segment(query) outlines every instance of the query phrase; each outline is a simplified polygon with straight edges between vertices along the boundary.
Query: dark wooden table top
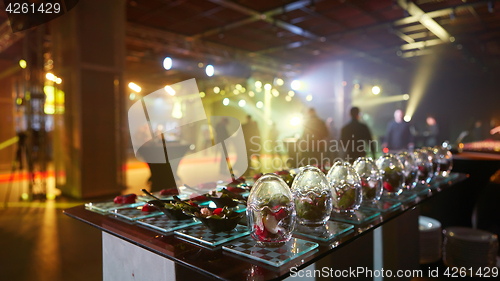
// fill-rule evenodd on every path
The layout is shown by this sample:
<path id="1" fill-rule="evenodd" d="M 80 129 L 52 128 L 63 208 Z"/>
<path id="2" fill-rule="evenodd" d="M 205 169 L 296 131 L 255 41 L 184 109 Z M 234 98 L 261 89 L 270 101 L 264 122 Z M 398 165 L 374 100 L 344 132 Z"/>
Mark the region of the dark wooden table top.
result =
<path id="1" fill-rule="evenodd" d="M 208 249 L 179 239 L 173 233 L 165 234 L 116 217 L 110 214 L 104 215 L 87 210 L 83 205 L 64 210 L 64 214 L 89 224 L 103 231 L 183 265 L 197 272 L 215 279 L 226 280 L 250 280 L 255 279 L 264 280 L 283 279 L 289 276 L 291 267 L 302 269 L 326 256 L 331 254 L 341 247 L 347 246 L 350 242 L 407 211 L 428 198 L 466 179 L 468 175 L 462 174 L 453 174 L 450 178 L 430 183 L 438 188 L 433 188 L 431 193 L 421 196 L 414 202 L 403 204 L 400 209 L 383 213 L 380 217 L 367 223 L 355 226 L 354 230 L 339 238 L 335 238 L 327 242 L 320 242 L 300 236 L 293 236 L 301 239 L 315 242 L 319 244 L 318 248 L 279 267 L 274 267 L 257 261 L 242 257 L 237 257 L 219 247 L 212 249 Z"/>

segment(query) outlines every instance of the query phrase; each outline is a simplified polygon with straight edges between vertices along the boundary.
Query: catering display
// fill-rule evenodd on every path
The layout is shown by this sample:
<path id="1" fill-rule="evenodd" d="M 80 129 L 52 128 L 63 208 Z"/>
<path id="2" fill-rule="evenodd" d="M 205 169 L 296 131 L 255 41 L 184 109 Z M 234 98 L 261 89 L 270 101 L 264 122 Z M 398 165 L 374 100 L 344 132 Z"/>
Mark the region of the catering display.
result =
<path id="1" fill-rule="evenodd" d="M 402 151 L 395 155 L 396 157 L 400 161 L 403 166 L 404 182 L 404 188 L 397 198 L 398 201 L 405 202 L 415 200 L 417 199 L 415 189 L 417 185 L 418 181 L 418 167 L 414 163 L 413 157 L 406 151 Z"/>
<path id="2" fill-rule="evenodd" d="M 206 194 L 176 195 L 176 190 L 170 188 L 152 194 L 144 190 L 145 196 L 126 195 L 109 202 L 87 203 L 86 209 L 150 229 L 165 234 L 172 235 L 188 243 L 213 251 L 220 249 L 240 259 L 248 259 L 274 266 L 279 267 L 299 257 L 314 251 L 321 243 L 329 243 L 350 235 L 355 231 L 380 222 L 376 219 L 407 208 L 407 202 L 388 200 L 395 196 L 402 196 L 402 191 L 412 187 L 412 181 L 404 181 L 405 175 L 409 173 L 412 159 L 408 154 L 401 153 L 397 156 L 385 155 L 379 158 L 376 163 L 368 158 L 360 158 L 352 165 L 338 162 L 333 165 L 326 176 L 318 167 L 308 166 L 288 171 L 280 171 L 270 174 L 260 174 L 249 180 L 239 178 L 229 181 L 225 185 L 212 183 L 205 185 Z M 191 187 L 181 187 L 177 190 L 185 191 Z M 140 201 L 148 198 L 147 203 Z"/>

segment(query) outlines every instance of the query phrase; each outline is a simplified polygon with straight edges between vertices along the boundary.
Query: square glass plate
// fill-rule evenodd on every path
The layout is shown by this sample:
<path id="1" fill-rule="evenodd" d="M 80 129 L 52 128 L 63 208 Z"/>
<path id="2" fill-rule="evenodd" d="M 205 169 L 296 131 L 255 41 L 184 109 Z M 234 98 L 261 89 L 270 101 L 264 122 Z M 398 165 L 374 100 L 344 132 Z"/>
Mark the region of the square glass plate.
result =
<path id="1" fill-rule="evenodd" d="M 429 195 L 431 192 L 431 188 L 427 185 L 419 184 L 411 191 L 417 194 L 419 196 Z"/>
<path id="2" fill-rule="evenodd" d="M 318 247 L 317 243 L 307 241 L 296 238 L 292 238 L 285 244 L 279 247 L 260 247 L 252 237 L 248 236 L 243 239 L 236 241 L 222 247 L 223 249 L 236 254 L 274 266 L 278 267 L 292 260 L 313 250 Z"/>
<path id="3" fill-rule="evenodd" d="M 109 211 L 110 214 L 114 215 L 133 221 L 141 219 L 163 215 L 163 212 L 159 211 L 149 212 L 143 212 L 141 211 L 142 207 L 142 205 L 137 207 L 131 208 L 118 209 Z"/>
<path id="4" fill-rule="evenodd" d="M 343 222 L 353 224 L 361 224 L 375 219 L 379 217 L 380 216 L 380 212 L 372 210 L 365 209 L 363 210 L 357 210 L 353 212 L 349 212 L 341 213 L 332 212 L 330 219 L 331 220 Z"/>
<path id="5" fill-rule="evenodd" d="M 128 204 L 116 204 L 112 201 L 107 202 L 87 203 L 85 205 L 86 209 L 97 211 L 103 213 L 107 213 L 110 211 L 119 209 L 130 208 L 141 206 L 145 205 L 144 204 L 143 202 L 139 202 Z"/>
<path id="6" fill-rule="evenodd" d="M 294 231 L 294 233 L 313 239 L 321 241 L 326 242 L 334 238 L 346 233 L 355 227 L 353 225 L 339 222 L 332 221 L 328 221 L 325 225 L 314 227 L 306 226 L 297 224 L 296 228 Z"/>
<path id="7" fill-rule="evenodd" d="M 375 203 L 370 202 L 368 203 L 362 202 L 360 209 L 365 209 L 372 210 L 380 212 L 387 212 L 396 210 L 401 207 L 401 203 L 400 202 L 384 200 L 382 199 L 380 200 L 379 200 Z"/>
<path id="8" fill-rule="evenodd" d="M 176 231 L 174 233 L 188 239 L 207 245 L 214 247 L 227 242 L 250 234 L 249 230 L 246 226 L 238 225 L 237 224 L 236 228 L 228 232 L 224 232 L 214 233 L 204 225 L 197 225 L 189 228 Z"/>
<path id="9" fill-rule="evenodd" d="M 384 194 L 381 199 L 381 200 L 394 201 L 403 203 L 407 203 L 415 201 L 417 198 L 417 194 L 413 192 L 408 190 L 404 190 L 399 196 L 392 195 L 388 195 Z"/>
<path id="10" fill-rule="evenodd" d="M 144 219 L 137 220 L 137 223 L 166 233 L 179 229 L 195 225 L 201 224 L 201 222 L 194 219 L 180 220 L 171 220 L 164 216 L 159 216 L 155 217 L 152 217 Z"/>

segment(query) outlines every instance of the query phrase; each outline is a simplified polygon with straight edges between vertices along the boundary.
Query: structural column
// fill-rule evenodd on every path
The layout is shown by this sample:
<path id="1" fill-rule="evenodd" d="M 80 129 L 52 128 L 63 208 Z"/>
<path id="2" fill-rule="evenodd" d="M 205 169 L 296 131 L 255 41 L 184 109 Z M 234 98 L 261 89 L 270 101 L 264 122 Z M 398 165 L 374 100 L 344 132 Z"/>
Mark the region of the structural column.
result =
<path id="1" fill-rule="evenodd" d="M 126 17 L 124 0 L 108 0 L 105 4 L 100 0 L 79 1 L 77 6 L 66 14 L 50 23 L 54 55 L 54 74 L 63 80 L 61 87 L 65 94 L 64 100 L 65 106 L 64 114 L 55 116 L 54 161 L 57 176 L 56 185 L 64 194 L 77 198 L 87 198 L 117 193 L 124 188 L 124 171 L 127 129 L 125 106 L 125 86 L 124 75 L 125 53 L 125 33 Z"/>

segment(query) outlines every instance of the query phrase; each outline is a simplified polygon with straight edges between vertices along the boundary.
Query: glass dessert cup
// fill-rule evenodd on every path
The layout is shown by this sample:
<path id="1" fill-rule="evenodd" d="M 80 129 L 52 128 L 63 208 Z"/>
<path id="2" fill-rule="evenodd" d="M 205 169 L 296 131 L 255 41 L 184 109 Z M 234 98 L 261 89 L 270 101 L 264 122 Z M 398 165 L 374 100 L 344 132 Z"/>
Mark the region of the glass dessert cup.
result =
<path id="1" fill-rule="evenodd" d="M 449 176 L 453 167 L 453 158 L 452 154 L 448 148 L 448 147 L 444 142 L 443 146 L 437 147 L 434 150 L 433 166 L 436 167 L 437 171 L 435 169 L 435 176 L 443 178 Z"/>
<path id="2" fill-rule="evenodd" d="M 376 217 L 381 213 L 369 210 L 358 210 L 362 202 L 362 193 L 361 180 L 355 169 L 348 163 L 336 162 L 330 170 L 327 176 L 327 179 L 332 189 L 333 201 L 333 206 L 332 219 L 334 220 L 356 224 L 360 224 Z"/>
<path id="3" fill-rule="evenodd" d="M 418 180 L 420 184 L 424 185 L 428 185 L 431 181 L 433 177 L 433 170 L 432 155 L 429 155 L 428 151 L 424 149 L 417 149 L 413 152 L 413 156 L 415 164 L 418 168 Z"/>
<path id="4" fill-rule="evenodd" d="M 265 174 L 256 181 L 250 193 L 247 203 L 247 210 L 246 210 L 248 226 L 250 230 L 251 237 L 258 242 L 259 245 L 273 247 L 280 246 L 290 240 L 294 228 L 296 223 L 296 211 L 292 193 L 286 183 L 278 176 L 274 174 Z"/>
<path id="5" fill-rule="evenodd" d="M 397 200 L 402 193 L 405 188 L 405 180 L 404 167 L 400 160 L 396 156 L 392 154 L 386 154 L 381 156 L 377 159 L 376 164 L 380 171 L 383 181 L 384 193 L 382 197 L 384 200 L 389 199 L 395 199 Z"/>
<path id="6" fill-rule="evenodd" d="M 299 171 L 294 180 L 291 189 L 294 199 L 297 218 L 297 222 L 302 225 L 311 226 L 317 226 L 324 225 L 329 220 L 332 209 L 332 194 L 327 180 L 323 172 L 319 168 L 312 166 L 306 166 Z"/>

